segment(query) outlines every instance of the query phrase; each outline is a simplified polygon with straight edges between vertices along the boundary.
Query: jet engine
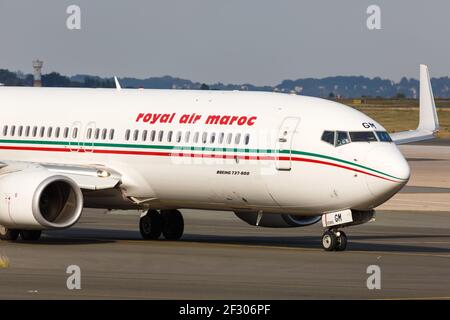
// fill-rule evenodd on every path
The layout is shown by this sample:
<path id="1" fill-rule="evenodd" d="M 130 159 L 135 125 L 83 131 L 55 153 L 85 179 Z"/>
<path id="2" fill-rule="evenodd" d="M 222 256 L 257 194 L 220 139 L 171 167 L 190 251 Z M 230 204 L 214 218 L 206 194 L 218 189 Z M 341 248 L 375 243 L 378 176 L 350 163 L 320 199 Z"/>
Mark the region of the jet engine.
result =
<path id="1" fill-rule="evenodd" d="M 315 216 L 302 216 L 286 214 L 276 214 L 264 213 L 261 217 L 258 226 L 264 227 L 277 228 L 283 228 L 302 227 L 311 225 L 316 223 L 321 220 L 321 215 Z M 251 225 L 257 225 L 258 213 L 240 212 L 235 212 L 237 217 Z"/>
<path id="2" fill-rule="evenodd" d="M 13 229 L 34 229 L 38 230 L 49 229 L 57 229 L 68 228 L 77 222 L 81 215 L 83 204 L 83 195 L 78 185 L 70 178 L 66 176 L 53 173 L 43 168 L 34 168 L 14 172 L 10 172 L 0 176 L 0 225 Z"/>

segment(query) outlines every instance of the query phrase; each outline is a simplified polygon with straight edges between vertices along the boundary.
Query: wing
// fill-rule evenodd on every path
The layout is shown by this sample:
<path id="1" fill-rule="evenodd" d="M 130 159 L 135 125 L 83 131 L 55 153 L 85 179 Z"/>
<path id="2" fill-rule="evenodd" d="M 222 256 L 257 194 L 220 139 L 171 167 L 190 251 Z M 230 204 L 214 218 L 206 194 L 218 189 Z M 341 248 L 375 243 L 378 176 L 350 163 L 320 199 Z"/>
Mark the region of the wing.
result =
<path id="1" fill-rule="evenodd" d="M 420 65 L 420 89 L 419 124 L 416 130 L 404 131 L 390 134 L 393 141 L 397 144 L 404 144 L 419 141 L 427 140 L 435 138 L 436 133 L 439 131 L 439 122 L 438 118 L 433 94 L 429 74 L 428 67 L 425 65 Z"/>
<path id="2" fill-rule="evenodd" d="M 100 165 L 73 165 L 26 162 L 20 162 L 16 161 L 12 162 L 6 161 L 0 163 L 0 175 L 3 175 L 32 168 L 36 169 L 38 168 L 43 169 L 56 174 L 60 174 L 68 177 L 75 181 L 80 188 L 86 190 L 98 190 L 111 189 L 117 186 L 121 181 L 121 176 L 118 172 Z"/>

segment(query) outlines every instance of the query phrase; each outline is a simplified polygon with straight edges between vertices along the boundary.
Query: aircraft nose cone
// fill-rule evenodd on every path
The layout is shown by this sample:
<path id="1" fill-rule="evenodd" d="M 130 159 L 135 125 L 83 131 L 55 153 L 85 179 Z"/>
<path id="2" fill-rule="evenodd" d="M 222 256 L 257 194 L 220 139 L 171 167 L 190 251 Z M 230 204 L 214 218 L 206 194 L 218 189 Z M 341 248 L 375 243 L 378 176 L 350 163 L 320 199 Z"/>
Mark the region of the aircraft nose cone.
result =
<path id="1" fill-rule="evenodd" d="M 386 201 L 396 193 L 408 182 L 410 175 L 410 169 L 409 165 L 404 157 L 395 145 L 385 145 L 383 146 L 377 146 L 370 150 L 366 158 L 366 166 L 373 170 L 367 171 L 372 175 L 366 175 L 366 179 L 368 188 L 371 193 L 375 198 L 377 203 L 380 204 Z"/>

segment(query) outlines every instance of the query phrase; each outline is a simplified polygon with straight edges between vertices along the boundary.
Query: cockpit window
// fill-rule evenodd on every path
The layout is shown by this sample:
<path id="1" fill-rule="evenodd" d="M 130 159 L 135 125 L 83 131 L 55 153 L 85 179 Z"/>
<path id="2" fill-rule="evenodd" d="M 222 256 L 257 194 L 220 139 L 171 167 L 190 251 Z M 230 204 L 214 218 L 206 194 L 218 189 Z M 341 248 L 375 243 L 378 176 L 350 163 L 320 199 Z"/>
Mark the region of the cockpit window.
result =
<path id="1" fill-rule="evenodd" d="M 379 141 L 384 142 L 392 142 L 392 140 L 389 134 L 385 131 L 376 131 L 376 133 L 378 137 Z"/>
<path id="2" fill-rule="evenodd" d="M 341 131 L 337 131 L 336 147 L 337 146 L 341 146 L 350 143 L 350 140 L 347 132 Z"/>
<path id="3" fill-rule="evenodd" d="M 376 142 L 378 141 L 375 135 L 372 131 L 363 131 L 359 132 L 350 132 L 350 137 L 352 142 Z"/>
<path id="4" fill-rule="evenodd" d="M 324 131 L 321 139 L 326 142 L 334 146 L 335 134 L 335 132 L 333 131 Z"/>

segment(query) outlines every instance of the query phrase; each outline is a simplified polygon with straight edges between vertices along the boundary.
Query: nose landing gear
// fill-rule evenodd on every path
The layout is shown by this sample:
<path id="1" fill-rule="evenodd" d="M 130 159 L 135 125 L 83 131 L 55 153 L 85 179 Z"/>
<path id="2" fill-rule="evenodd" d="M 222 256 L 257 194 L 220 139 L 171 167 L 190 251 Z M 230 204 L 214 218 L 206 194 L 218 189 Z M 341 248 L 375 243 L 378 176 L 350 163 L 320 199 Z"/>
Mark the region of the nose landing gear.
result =
<path id="1" fill-rule="evenodd" d="M 322 239 L 322 245 L 325 251 L 343 251 L 346 249 L 347 243 L 347 237 L 345 233 L 336 229 L 329 229 L 323 234 Z"/>
<path id="2" fill-rule="evenodd" d="M 322 246 L 325 251 L 344 251 L 347 246 L 347 237 L 345 233 L 339 230 L 339 228 L 347 227 L 362 224 L 374 220 L 375 212 L 374 210 L 370 210 L 364 211 L 352 209 L 343 210 L 327 213 L 322 215 L 322 225 L 326 230 L 322 237 Z"/>

